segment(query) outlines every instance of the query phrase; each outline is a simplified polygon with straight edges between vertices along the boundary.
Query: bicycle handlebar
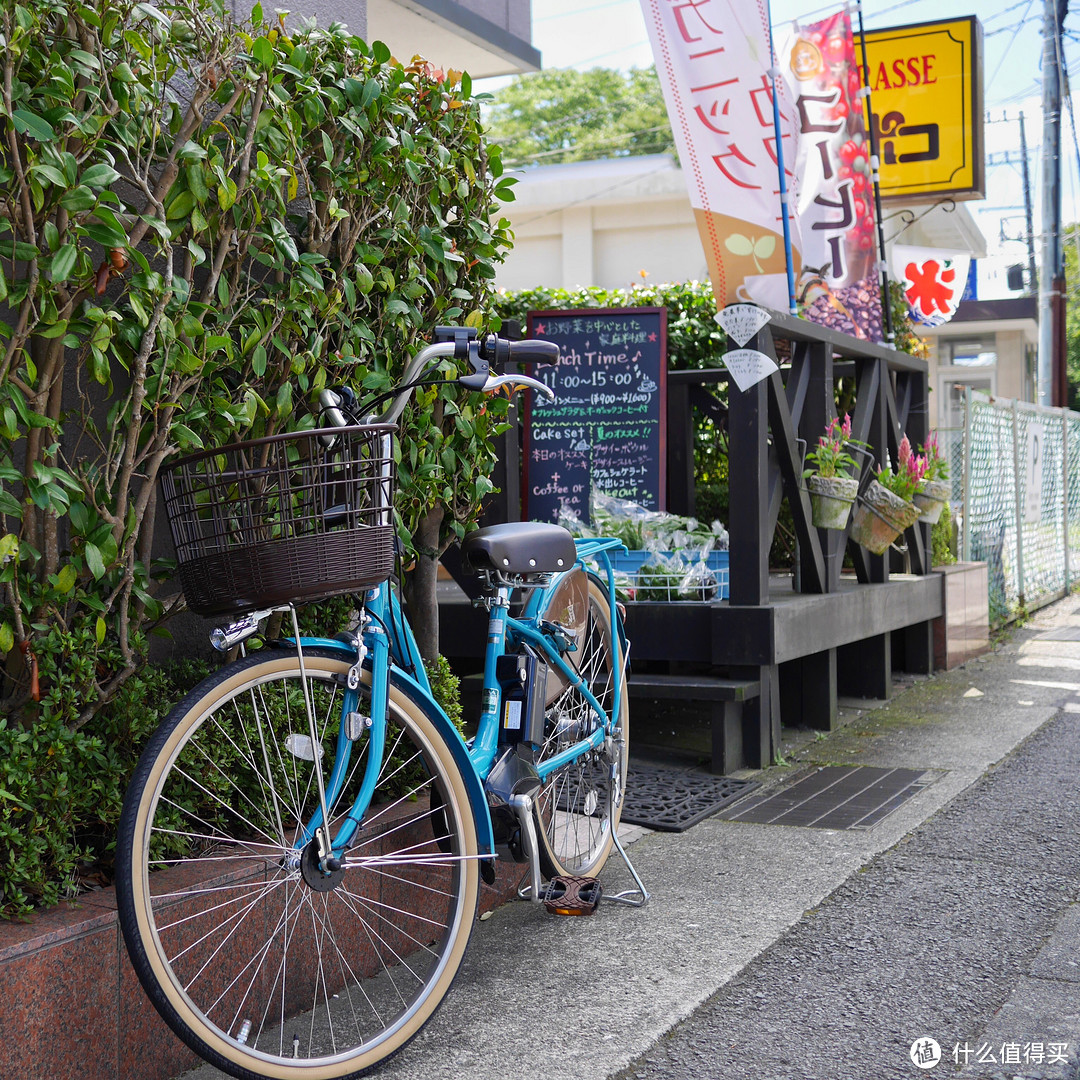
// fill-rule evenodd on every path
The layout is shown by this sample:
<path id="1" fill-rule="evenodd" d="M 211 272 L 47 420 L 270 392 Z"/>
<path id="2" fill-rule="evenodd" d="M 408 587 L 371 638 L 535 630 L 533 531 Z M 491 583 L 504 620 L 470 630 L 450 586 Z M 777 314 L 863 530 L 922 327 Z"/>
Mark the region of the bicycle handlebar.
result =
<path id="1" fill-rule="evenodd" d="M 425 346 L 409 362 L 400 383 L 402 390 L 393 397 L 388 408 L 378 417 L 364 418 L 364 422 L 383 423 L 396 423 L 407 404 L 424 372 L 441 360 L 455 356 L 462 358 L 463 346 L 474 370 L 473 374 L 461 377 L 458 382 L 467 388 L 485 393 L 506 392 L 509 397 L 518 389 L 531 388 L 554 400 L 554 391 L 540 381 L 524 375 L 503 375 L 491 370 L 492 365 L 509 362 L 557 364 L 561 352 L 557 343 L 538 339 L 511 341 L 489 334 L 483 340 L 470 339 L 442 340 Z M 355 397 L 348 388 L 334 389 L 328 388 L 320 391 L 319 399 L 323 414 L 331 426 L 348 426 L 361 418 L 346 415 L 356 409 Z"/>

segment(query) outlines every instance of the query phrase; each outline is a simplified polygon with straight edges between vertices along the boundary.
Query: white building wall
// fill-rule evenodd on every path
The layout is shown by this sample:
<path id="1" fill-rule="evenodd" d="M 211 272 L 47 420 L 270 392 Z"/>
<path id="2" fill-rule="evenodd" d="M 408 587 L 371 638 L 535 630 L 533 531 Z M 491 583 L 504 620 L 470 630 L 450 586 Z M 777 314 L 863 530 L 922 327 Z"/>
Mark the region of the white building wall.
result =
<path id="1" fill-rule="evenodd" d="M 542 286 L 572 288 L 591 285 L 614 289 L 645 281 L 652 283 L 708 279 L 707 265 L 687 194 L 685 177 L 673 156 L 664 154 L 526 168 L 516 173 L 515 201 L 499 207 L 498 216 L 510 218 L 516 245 L 497 276 L 497 285 L 509 289 Z M 977 256 L 985 255 L 985 242 L 966 208 L 960 203 L 952 213 L 913 204 L 911 217 L 918 220 L 906 228 L 900 216 L 886 230 L 896 230 L 899 243 L 970 251 Z M 886 213 L 895 215 L 900 207 L 889 206 Z"/>

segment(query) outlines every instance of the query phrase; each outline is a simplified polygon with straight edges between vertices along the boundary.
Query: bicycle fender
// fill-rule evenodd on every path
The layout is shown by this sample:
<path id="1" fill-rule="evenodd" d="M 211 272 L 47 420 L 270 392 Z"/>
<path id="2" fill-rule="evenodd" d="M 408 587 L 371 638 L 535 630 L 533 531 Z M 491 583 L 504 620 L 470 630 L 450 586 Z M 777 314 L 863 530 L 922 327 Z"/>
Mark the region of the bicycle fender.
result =
<path id="1" fill-rule="evenodd" d="M 390 668 L 391 685 L 402 693 L 423 712 L 444 739 L 463 778 L 476 826 L 480 853 L 495 855 L 494 833 L 484 788 L 476 772 L 463 739 L 442 708 L 428 696 L 416 680 L 395 668 Z M 303 646 L 332 649 L 355 661 L 356 647 L 339 640 L 323 638 L 301 638 Z"/>

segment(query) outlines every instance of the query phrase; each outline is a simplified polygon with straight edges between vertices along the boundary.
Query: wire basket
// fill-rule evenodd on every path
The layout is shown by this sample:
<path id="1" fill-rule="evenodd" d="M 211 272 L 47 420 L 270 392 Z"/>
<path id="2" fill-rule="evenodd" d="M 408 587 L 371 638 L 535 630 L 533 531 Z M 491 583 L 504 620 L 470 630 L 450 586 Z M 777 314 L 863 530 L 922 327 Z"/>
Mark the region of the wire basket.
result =
<path id="1" fill-rule="evenodd" d="M 180 459 L 162 469 L 162 491 L 177 557 L 180 581 L 189 609 L 202 616 L 232 615 L 291 602 L 307 602 L 371 587 L 390 577 L 394 558 L 392 425 L 382 424 L 288 433 L 203 451 Z"/>

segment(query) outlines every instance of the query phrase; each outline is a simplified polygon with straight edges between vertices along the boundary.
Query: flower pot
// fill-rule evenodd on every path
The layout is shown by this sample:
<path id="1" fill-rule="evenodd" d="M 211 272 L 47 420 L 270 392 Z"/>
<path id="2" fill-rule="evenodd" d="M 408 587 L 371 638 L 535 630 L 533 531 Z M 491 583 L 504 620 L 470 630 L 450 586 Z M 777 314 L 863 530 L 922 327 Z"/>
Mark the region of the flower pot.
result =
<path id="1" fill-rule="evenodd" d="M 894 540 L 920 516 L 920 511 L 912 502 L 906 502 L 874 479 L 860 500 L 853 517 L 850 535 L 853 540 L 875 554 L 883 554 Z"/>
<path id="2" fill-rule="evenodd" d="M 921 510 L 921 520 L 930 524 L 934 524 L 939 520 L 941 513 L 951 494 L 951 483 L 946 480 L 923 480 L 914 496 L 914 502 Z"/>
<path id="3" fill-rule="evenodd" d="M 808 477 L 807 481 L 812 511 L 812 523 L 816 528 L 836 529 L 841 530 L 846 528 L 850 509 L 855 499 L 858 488 L 858 480 L 846 476 L 824 477 L 815 474 Z"/>

